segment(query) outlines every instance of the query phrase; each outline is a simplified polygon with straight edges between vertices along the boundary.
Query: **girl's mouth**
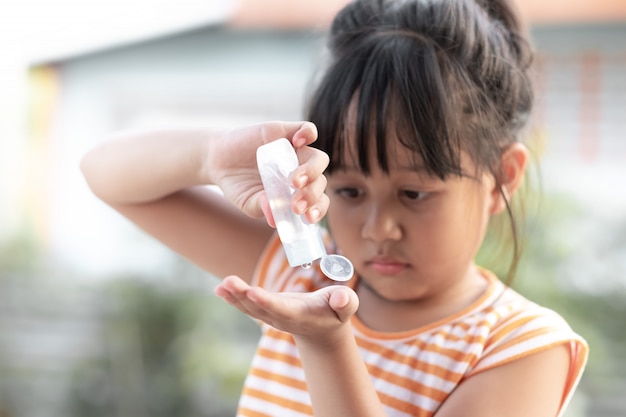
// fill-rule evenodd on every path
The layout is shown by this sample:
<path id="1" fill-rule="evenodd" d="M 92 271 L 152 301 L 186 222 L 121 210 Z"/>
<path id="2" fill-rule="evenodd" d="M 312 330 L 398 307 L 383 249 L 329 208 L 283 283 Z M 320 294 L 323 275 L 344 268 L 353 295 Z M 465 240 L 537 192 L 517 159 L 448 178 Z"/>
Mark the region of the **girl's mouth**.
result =
<path id="1" fill-rule="evenodd" d="M 402 262 L 396 260 L 383 258 L 376 258 L 367 262 L 366 265 L 373 270 L 379 274 L 384 275 L 397 275 L 403 272 L 411 266 L 408 263 Z"/>

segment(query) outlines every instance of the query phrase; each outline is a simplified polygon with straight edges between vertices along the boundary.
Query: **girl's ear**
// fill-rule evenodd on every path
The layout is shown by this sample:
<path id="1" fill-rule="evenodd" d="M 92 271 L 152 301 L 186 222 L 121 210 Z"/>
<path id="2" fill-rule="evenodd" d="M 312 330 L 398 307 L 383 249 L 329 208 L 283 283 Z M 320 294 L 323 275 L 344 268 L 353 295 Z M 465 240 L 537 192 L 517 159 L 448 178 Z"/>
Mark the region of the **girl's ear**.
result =
<path id="1" fill-rule="evenodd" d="M 500 163 L 501 170 L 497 174 L 495 185 L 492 191 L 492 204 L 490 214 L 494 215 L 503 211 L 506 207 L 508 202 L 512 196 L 522 184 L 528 160 L 528 150 L 522 143 L 516 142 L 507 147 L 501 156 Z"/>

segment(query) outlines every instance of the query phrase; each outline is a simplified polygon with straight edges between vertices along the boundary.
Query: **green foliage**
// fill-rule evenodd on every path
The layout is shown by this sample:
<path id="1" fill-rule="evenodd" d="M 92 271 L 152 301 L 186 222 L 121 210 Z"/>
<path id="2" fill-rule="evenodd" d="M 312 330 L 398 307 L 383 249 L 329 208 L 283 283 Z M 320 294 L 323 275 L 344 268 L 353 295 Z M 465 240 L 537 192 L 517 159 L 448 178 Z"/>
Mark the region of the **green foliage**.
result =
<path id="1" fill-rule="evenodd" d="M 24 228 L 22 232 L 14 236 L 8 237 L 4 241 L 0 241 L 0 274 L 4 275 L 13 272 L 19 272 L 22 276 L 27 275 L 31 275 L 40 270 L 43 256 L 43 252 L 34 232 L 28 228 Z"/>
<path id="2" fill-rule="evenodd" d="M 123 415 L 169 416 L 220 415 L 233 413 L 259 330 L 257 324 L 243 317 L 207 292 L 192 288 L 175 289 L 148 283 L 142 279 L 132 278 L 116 281 L 104 290 L 104 297 L 110 301 L 103 316 L 102 340 L 109 352 L 96 362 L 84 363 L 77 369 L 74 397 L 74 415 L 104 416 L 113 409 L 124 409 Z M 91 390 L 84 392 L 80 388 L 99 384 L 105 386 L 106 398 L 92 397 Z"/>

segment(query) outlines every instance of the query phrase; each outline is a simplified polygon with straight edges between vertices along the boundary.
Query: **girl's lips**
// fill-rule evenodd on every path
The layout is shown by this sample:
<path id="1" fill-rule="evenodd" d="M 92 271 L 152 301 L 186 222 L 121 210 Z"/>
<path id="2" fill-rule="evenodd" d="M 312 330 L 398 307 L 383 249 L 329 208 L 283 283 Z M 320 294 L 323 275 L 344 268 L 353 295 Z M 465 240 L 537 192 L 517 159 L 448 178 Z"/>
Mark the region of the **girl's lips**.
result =
<path id="1" fill-rule="evenodd" d="M 409 268 L 409 264 L 397 261 L 391 260 L 382 259 L 378 260 L 374 259 L 366 263 L 372 269 L 378 273 L 382 275 L 396 275 L 400 273 Z"/>

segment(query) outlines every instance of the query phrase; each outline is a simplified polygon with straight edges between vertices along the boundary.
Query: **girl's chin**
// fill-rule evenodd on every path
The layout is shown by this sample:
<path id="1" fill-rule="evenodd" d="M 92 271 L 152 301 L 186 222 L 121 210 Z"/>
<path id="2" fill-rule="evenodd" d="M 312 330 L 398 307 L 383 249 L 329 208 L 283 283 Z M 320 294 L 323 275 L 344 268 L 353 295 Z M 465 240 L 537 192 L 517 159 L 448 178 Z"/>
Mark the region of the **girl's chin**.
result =
<path id="1" fill-rule="evenodd" d="M 357 294 L 360 286 L 369 293 L 382 300 L 389 302 L 398 302 L 415 301 L 411 294 L 398 288 L 398 286 L 393 284 L 381 286 L 382 285 L 374 285 L 362 278 L 358 280 L 357 289 Z"/>

